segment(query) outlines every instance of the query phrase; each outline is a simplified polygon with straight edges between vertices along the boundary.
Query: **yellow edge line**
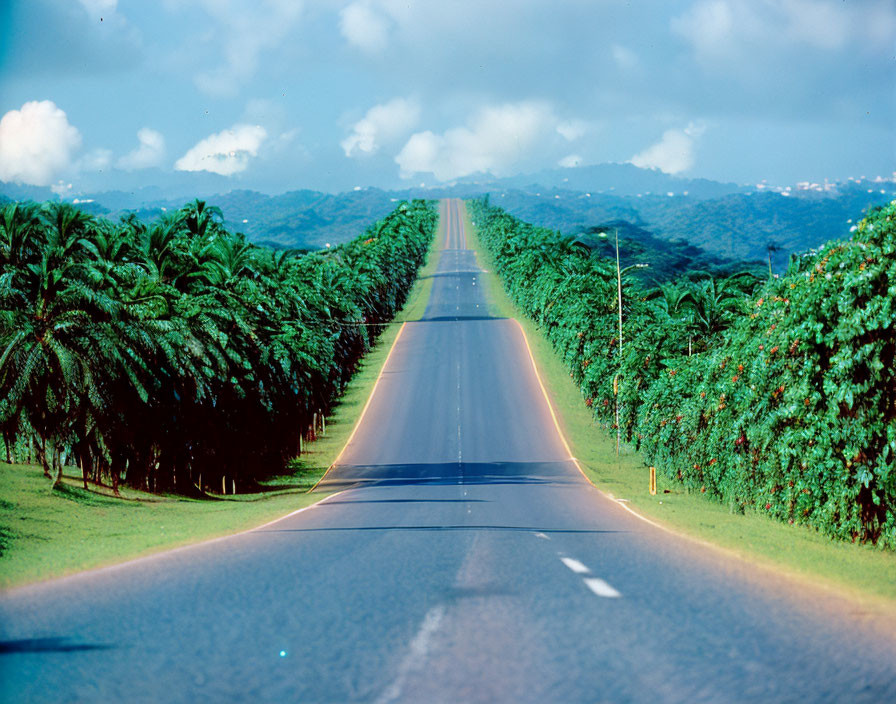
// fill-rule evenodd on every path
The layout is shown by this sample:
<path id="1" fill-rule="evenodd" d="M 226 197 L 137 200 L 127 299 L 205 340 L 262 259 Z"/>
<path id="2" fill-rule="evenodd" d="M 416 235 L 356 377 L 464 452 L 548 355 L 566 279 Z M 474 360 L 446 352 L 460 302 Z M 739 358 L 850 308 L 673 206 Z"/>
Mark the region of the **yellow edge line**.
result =
<path id="1" fill-rule="evenodd" d="M 532 368 L 551 416 L 556 431 L 568 455 L 568 459 L 573 463 L 585 480 L 601 494 L 615 505 L 623 509 L 633 516 L 655 527 L 677 536 L 688 538 L 702 544 L 718 548 L 719 546 L 685 534 L 680 533 L 652 520 L 633 510 L 598 487 L 584 471 L 577 458 L 573 456 L 572 451 L 560 425 L 558 418 L 548 393 L 540 374 L 530 345 L 522 324 L 514 317 L 514 321 L 517 325 L 523 338 Z"/>
<path id="2" fill-rule="evenodd" d="M 745 555 L 734 549 L 711 542 L 652 520 L 619 501 L 611 494 L 601 489 L 584 471 L 577 458 L 574 457 L 560 425 L 552 403 L 542 379 L 524 328 L 518 319 L 514 318 L 523 338 L 532 367 L 553 421 L 556 431 L 573 463 L 584 478 L 599 494 L 634 517 L 652 526 L 678 538 L 692 542 L 747 563 L 757 564 L 764 569 L 777 574 L 781 574 L 795 581 L 801 582 L 820 590 L 833 593 L 840 597 L 855 601 L 858 600 L 848 588 L 842 589 L 835 585 L 820 584 L 803 574 L 789 570 L 786 566 L 755 559 L 749 554 Z M 860 601 L 877 601 L 877 597 L 860 597 Z"/>
<path id="3" fill-rule="evenodd" d="M 357 420 L 349 437 L 337 456 L 318 481 L 307 493 L 313 492 L 324 480 L 330 472 L 338 463 L 344 453 L 352 441 L 360 426 L 373 399 L 382 377 L 394 351 L 407 323 L 403 322 L 382 366 L 369 396 Z M 448 231 L 449 213 L 448 215 L 447 200 L 444 204 L 445 215 L 446 231 Z"/>
<path id="4" fill-rule="evenodd" d="M 677 538 L 691 542 L 744 563 L 756 565 L 774 574 L 781 575 L 793 581 L 827 593 L 831 593 L 841 598 L 862 603 L 885 603 L 889 605 L 885 598 L 866 595 L 857 596 L 849 587 L 843 587 L 835 583 L 820 583 L 813 580 L 811 576 L 791 570 L 786 564 L 775 563 L 767 558 L 742 553 L 733 548 L 717 544 L 647 518 L 596 485 L 584 471 L 578 460 L 572 454 L 540 374 L 526 334 L 519 320 L 514 318 L 522 334 L 533 369 L 546 402 L 556 430 L 572 462 L 590 485 L 602 496 L 634 517 Z"/>
<path id="5" fill-rule="evenodd" d="M 350 444 L 362 423 L 369 407 L 374 397 L 383 375 L 405 327 L 408 322 L 403 322 L 382 366 L 369 396 L 357 420 L 349 437 L 337 456 L 324 474 L 312 488 L 307 493 L 313 492 L 324 480 L 333 468 L 336 466 Z"/>

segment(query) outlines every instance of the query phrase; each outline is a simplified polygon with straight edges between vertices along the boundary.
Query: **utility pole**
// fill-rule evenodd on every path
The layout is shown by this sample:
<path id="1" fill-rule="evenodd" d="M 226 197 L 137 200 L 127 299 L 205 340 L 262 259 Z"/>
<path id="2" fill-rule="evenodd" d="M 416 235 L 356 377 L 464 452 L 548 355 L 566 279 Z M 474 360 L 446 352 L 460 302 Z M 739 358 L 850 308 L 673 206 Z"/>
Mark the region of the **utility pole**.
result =
<path id="1" fill-rule="evenodd" d="M 614 228 L 617 272 L 617 293 L 619 370 L 613 379 L 614 405 L 614 411 L 616 430 L 616 454 L 619 455 L 621 442 L 621 429 L 619 421 L 619 403 L 618 398 L 622 372 L 623 335 L 622 292 L 621 278 L 622 274 L 631 269 L 647 268 L 649 264 L 638 264 L 632 265 L 623 270 L 621 268 L 618 234 L 618 228 Z M 607 232 L 599 232 L 598 237 L 607 237 Z"/>
<path id="2" fill-rule="evenodd" d="M 622 297 L 621 274 L 618 233 L 618 228 L 615 228 L 615 241 L 617 270 L 618 312 L 619 370 L 617 374 L 617 378 L 614 383 L 615 417 L 616 431 L 616 455 L 619 456 L 621 431 L 619 420 L 618 382 L 621 376 L 622 368 L 623 338 L 622 340 Z"/>

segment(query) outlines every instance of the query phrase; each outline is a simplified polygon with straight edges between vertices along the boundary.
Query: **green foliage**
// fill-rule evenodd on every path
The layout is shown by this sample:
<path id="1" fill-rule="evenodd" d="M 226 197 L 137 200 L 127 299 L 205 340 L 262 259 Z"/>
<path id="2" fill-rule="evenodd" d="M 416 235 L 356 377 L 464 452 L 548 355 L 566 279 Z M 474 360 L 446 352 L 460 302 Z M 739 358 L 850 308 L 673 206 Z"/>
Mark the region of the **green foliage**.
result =
<path id="1" fill-rule="evenodd" d="M 554 232 L 523 223 L 485 201 L 473 201 L 472 212 L 483 242 L 495 256 L 499 272 L 515 302 L 541 325 L 598 419 L 613 427 L 617 402 L 622 437 L 636 444 L 650 463 L 694 489 L 709 493 L 737 510 L 754 509 L 785 521 L 808 524 L 830 535 L 896 549 L 896 201 L 863 219 L 851 241 L 833 243 L 794 260 L 788 273 L 756 290 L 752 277 L 679 281 L 646 291 L 623 275 L 623 344 L 620 356 L 615 262 L 587 255 Z M 618 380 L 619 396 L 614 396 L 614 379 Z"/>
<path id="2" fill-rule="evenodd" d="M 132 488 L 189 493 L 199 487 L 220 487 L 224 477 L 244 488 L 283 469 L 286 459 L 296 454 L 315 413 L 326 412 L 381 329 L 403 304 L 437 224 L 436 210 L 426 201 L 403 203 L 363 235 L 341 246 L 300 256 L 253 245 L 226 230 L 220 210 L 198 200 L 148 226 L 131 216 L 114 225 L 62 203 L 11 203 L 0 211 L 0 424 L 8 458 L 35 454 L 58 485 L 63 462 L 75 462 L 97 481 L 108 476 L 116 489 L 121 475 Z"/>

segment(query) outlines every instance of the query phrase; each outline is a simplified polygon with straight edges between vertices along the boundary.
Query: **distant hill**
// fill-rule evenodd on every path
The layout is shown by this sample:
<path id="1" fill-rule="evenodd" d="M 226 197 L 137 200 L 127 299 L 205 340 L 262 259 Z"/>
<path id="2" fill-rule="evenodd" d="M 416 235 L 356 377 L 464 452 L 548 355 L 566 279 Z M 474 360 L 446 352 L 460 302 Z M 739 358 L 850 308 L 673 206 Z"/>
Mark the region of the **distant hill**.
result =
<path id="1" fill-rule="evenodd" d="M 687 196 L 648 196 L 638 197 L 580 193 L 556 189 L 536 194 L 517 190 L 493 193 L 491 200 L 522 220 L 574 235 L 612 220 L 623 220 L 667 241 L 683 241 L 701 248 L 707 253 L 728 260 L 765 260 L 771 244 L 773 268 L 780 273 L 786 266 L 790 255 L 814 248 L 828 240 L 847 237 L 852 224 L 856 223 L 870 207 L 884 204 L 895 198 L 894 184 L 890 181 L 886 188 L 868 189 L 865 184 L 855 184 L 824 195 L 813 193 L 787 196 L 771 192 L 731 193 L 718 198 L 700 199 Z"/>
<path id="2" fill-rule="evenodd" d="M 245 234 L 250 241 L 286 248 L 321 248 L 327 243 L 340 243 L 360 234 L 367 226 L 388 214 L 394 207 L 395 196 L 377 189 L 365 189 L 334 195 L 308 190 L 294 191 L 271 197 L 254 191 L 239 190 L 208 198 L 208 203 L 221 209 L 228 228 Z M 163 201 L 135 211 L 139 218 L 149 220 L 159 217 L 165 209 L 175 209 L 184 204 L 180 201 Z"/>
<path id="3" fill-rule="evenodd" d="M 545 170 L 535 173 L 497 179 L 480 176 L 464 180 L 460 183 L 474 183 L 481 187 L 493 189 L 510 189 L 532 191 L 558 189 L 595 193 L 604 193 L 621 196 L 634 196 L 652 194 L 664 195 L 668 193 L 685 194 L 692 198 L 713 198 L 729 194 L 749 191 L 751 187 L 730 183 L 723 183 L 706 179 L 692 179 L 669 175 L 655 169 L 643 169 L 630 164 L 607 163 L 595 165 Z"/>
<path id="4" fill-rule="evenodd" d="M 624 220 L 612 220 L 588 228 L 575 239 L 577 243 L 599 256 L 615 259 L 615 233 L 619 236 L 620 261 L 622 268 L 638 264 L 648 266 L 631 273 L 649 285 L 655 285 L 683 276 L 700 278 L 704 276 L 724 277 L 747 270 L 761 277 L 767 277 L 767 266 L 762 260 L 742 261 L 720 256 L 682 240 L 669 240 L 657 236 L 647 230 Z"/>
<path id="5" fill-rule="evenodd" d="M 791 254 L 813 248 L 830 239 L 844 237 L 869 206 L 882 204 L 896 198 L 896 183 L 863 181 L 792 190 L 790 196 L 749 186 L 698 179 L 686 179 L 626 164 L 601 165 L 554 169 L 502 179 L 480 175 L 436 187 L 389 191 L 367 188 L 336 194 L 300 189 L 273 196 L 249 190 L 223 190 L 232 182 L 213 174 L 178 173 L 168 181 L 165 173 L 158 176 L 165 187 L 138 187 L 124 179 L 120 190 L 79 194 L 75 202 L 85 211 L 114 219 L 130 211 L 150 221 L 198 196 L 222 209 L 228 227 L 244 233 L 252 241 L 283 248 L 315 248 L 346 241 L 392 210 L 396 200 L 412 198 L 476 197 L 489 192 L 493 202 L 525 221 L 574 235 L 611 222 L 624 222 L 639 230 L 633 239 L 660 250 L 660 240 L 674 244 L 663 252 L 677 262 L 682 242 L 701 248 L 707 260 L 698 256 L 693 266 L 726 266 L 725 262 L 765 260 L 772 244 L 774 269 L 783 271 Z M 0 198 L 46 200 L 56 198 L 51 189 L 0 183 Z"/>

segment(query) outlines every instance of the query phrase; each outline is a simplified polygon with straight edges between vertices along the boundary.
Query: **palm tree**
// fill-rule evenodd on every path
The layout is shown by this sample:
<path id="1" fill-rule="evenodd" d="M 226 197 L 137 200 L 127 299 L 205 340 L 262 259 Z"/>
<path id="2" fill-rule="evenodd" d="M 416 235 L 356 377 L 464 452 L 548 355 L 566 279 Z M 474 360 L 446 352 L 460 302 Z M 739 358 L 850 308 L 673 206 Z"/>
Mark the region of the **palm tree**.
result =
<path id="1" fill-rule="evenodd" d="M 7 204 L 0 212 L 0 274 L 9 266 L 17 266 L 33 247 L 37 245 L 37 241 L 41 236 L 40 208 L 35 204 L 30 202 Z"/>
<path id="2" fill-rule="evenodd" d="M 203 240 L 219 235 L 224 234 L 223 215 L 219 207 L 213 206 L 208 206 L 205 201 L 197 199 L 180 209 L 179 213 L 183 218 L 187 229 L 190 234 Z"/>

